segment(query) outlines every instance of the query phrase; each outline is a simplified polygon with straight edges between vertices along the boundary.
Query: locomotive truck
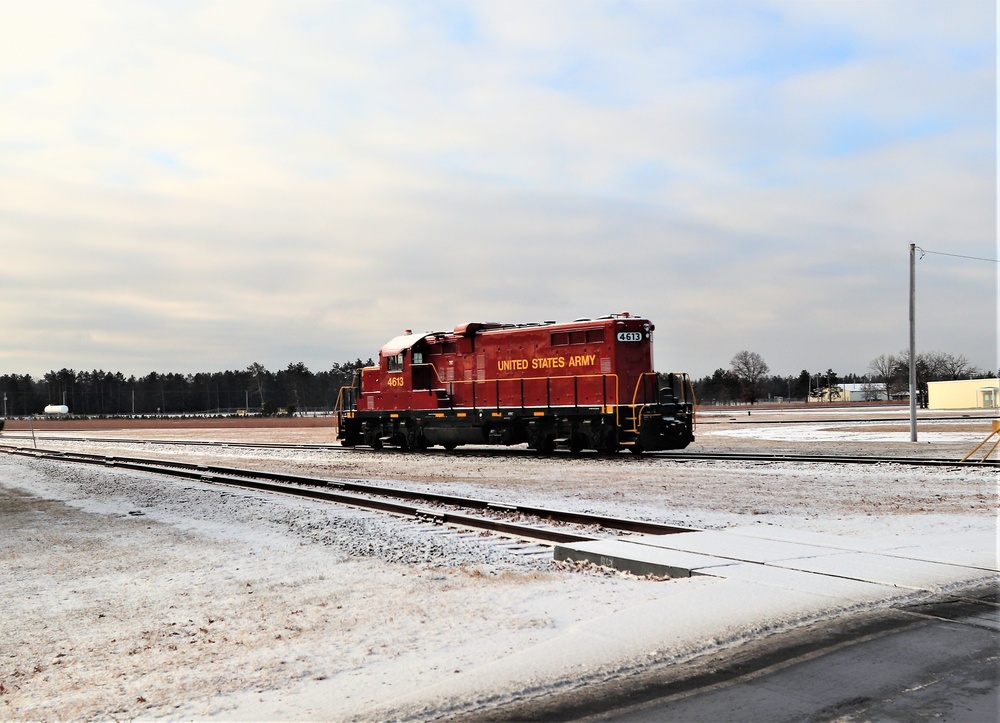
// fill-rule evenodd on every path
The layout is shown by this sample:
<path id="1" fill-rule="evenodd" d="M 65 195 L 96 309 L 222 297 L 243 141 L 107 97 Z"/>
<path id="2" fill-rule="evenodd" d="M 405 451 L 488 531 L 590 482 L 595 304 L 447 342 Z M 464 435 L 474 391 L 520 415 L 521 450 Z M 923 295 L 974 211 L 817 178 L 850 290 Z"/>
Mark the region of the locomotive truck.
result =
<path id="1" fill-rule="evenodd" d="M 339 439 L 344 446 L 366 445 L 379 450 L 385 446 L 416 450 L 439 445 L 450 451 L 460 445 L 524 445 L 546 454 L 562 446 L 576 453 L 587 448 L 610 454 L 626 448 L 634 452 L 683 449 L 692 441 L 695 418 L 693 388 L 687 373 L 656 374 L 653 370 L 653 323 L 625 312 L 592 319 L 578 319 L 570 323 L 545 322 L 522 324 L 479 322 L 460 324 L 452 332 L 406 333 L 389 341 L 379 352 L 378 365 L 358 370 L 351 385 L 341 389 L 335 409 Z"/>

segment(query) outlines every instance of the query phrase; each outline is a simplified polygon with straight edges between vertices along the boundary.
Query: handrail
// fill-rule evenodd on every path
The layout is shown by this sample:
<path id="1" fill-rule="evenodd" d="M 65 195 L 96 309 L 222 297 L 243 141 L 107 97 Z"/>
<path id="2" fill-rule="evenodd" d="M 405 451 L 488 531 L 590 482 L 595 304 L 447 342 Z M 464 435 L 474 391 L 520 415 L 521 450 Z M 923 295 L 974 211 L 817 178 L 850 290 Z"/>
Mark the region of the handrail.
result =
<path id="1" fill-rule="evenodd" d="M 523 383 L 533 381 L 540 382 L 545 381 L 549 390 L 550 381 L 569 379 L 612 379 L 613 383 L 610 391 L 606 384 L 602 386 L 602 407 L 615 406 L 616 424 L 619 404 L 618 374 L 596 374 L 551 376 L 494 378 L 444 381 L 433 363 L 414 364 L 410 367 L 424 366 L 432 368 L 439 387 L 431 390 L 441 389 L 452 395 L 454 385 L 472 385 L 473 395 L 475 395 L 475 385 L 509 383 L 521 385 L 520 395 L 521 401 L 521 407 L 525 407 L 524 398 Z M 574 391 L 574 402 L 573 406 L 578 407 L 578 392 Z M 608 391 L 613 392 L 613 399 L 609 404 L 608 397 Z M 474 400 L 471 409 L 481 408 Z"/>
<path id="2" fill-rule="evenodd" d="M 632 429 L 626 431 L 638 434 L 642 409 L 649 405 L 645 398 L 641 403 L 637 401 L 639 395 L 639 391 L 646 377 L 651 376 L 657 376 L 655 372 L 647 372 L 639 375 L 636 382 L 632 397 L 632 402 L 629 406 L 632 411 Z"/>
<path id="3" fill-rule="evenodd" d="M 442 385 L 448 383 L 442 380 L 436 366 L 433 363 L 425 362 L 417 364 L 415 363 L 411 363 L 411 380 L 412 378 L 412 369 L 418 367 L 430 367 L 433 371 L 438 383 Z"/>
<path id="4" fill-rule="evenodd" d="M 657 376 L 656 372 L 648 372 L 644 373 L 641 373 L 637 379 L 636 385 L 633 394 L 631 407 L 635 407 L 640 404 L 637 400 L 638 395 L 644 379 L 649 376 Z M 641 404 L 645 406 L 648 402 L 644 399 Z"/>
<path id="5" fill-rule="evenodd" d="M 343 413 L 347 411 L 345 403 L 345 396 L 350 396 L 345 394 L 345 390 L 353 390 L 353 386 L 349 386 L 345 385 L 340 388 L 336 402 L 333 411 L 334 414 Z"/>
<path id="6" fill-rule="evenodd" d="M 697 401 L 693 385 L 688 374 L 683 372 L 684 379 L 686 380 L 691 399 L 690 403 L 691 407 L 691 415 L 692 431 L 697 430 Z"/>
<path id="7" fill-rule="evenodd" d="M 352 396 L 349 394 L 345 394 L 345 390 L 350 390 L 352 391 L 359 386 L 357 383 L 360 370 L 356 370 L 353 375 L 351 384 L 342 386 L 341 387 L 338 392 L 338 396 L 333 410 L 334 414 L 347 412 L 346 401 L 345 397 Z M 355 396 L 354 403 L 356 404 L 357 400 Z"/>
<path id="8" fill-rule="evenodd" d="M 684 372 L 674 372 L 670 375 L 678 378 L 681 389 L 674 389 L 674 394 L 680 404 L 690 403 L 691 409 L 691 415 L 692 429 L 696 428 L 696 400 L 693 385 L 688 374 Z M 633 394 L 631 407 L 633 415 L 633 428 L 629 431 L 638 434 L 639 430 L 639 424 L 644 408 L 650 405 L 647 401 L 638 402 L 639 391 L 645 378 L 650 375 L 659 376 L 654 372 L 641 374 L 637 381 Z M 686 401 L 690 395 L 690 402 Z"/>
<path id="9" fill-rule="evenodd" d="M 521 385 L 521 406 L 525 407 L 523 385 L 527 381 L 546 381 L 548 391 L 550 382 L 554 380 L 575 379 L 592 379 L 600 377 L 604 380 L 611 379 L 614 398 L 609 405 L 607 384 L 602 385 L 602 407 L 613 406 L 617 424 L 619 423 L 620 407 L 627 406 L 632 410 L 633 424 L 632 432 L 638 432 L 638 425 L 642 410 L 650 404 L 648 400 L 639 401 L 640 391 L 648 377 L 657 376 L 657 372 L 644 372 L 637 378 L 630 403 L 625 405 L 619 404 L 619 378 L 617 374 L 598 374 L 494 378 L 446 381 L 442 379 L 437 366 L 432 363 L 426 362 L 418 364 L 412 364 L 410 368 L 423 367 L 431 367 L 437 386 L 427 391 L 445 391 L 452 396 L 454 385 L 472 385 L 473 395 L 477 384 L 493 384 L 497 386 L 497 408 L 499 408 L 499 383 L 516 383 Z M 687 373 L 675 372 L 674 376 L 679 378 L 681 389 L 675 390 L 675 394 L 681 392 L 678 398 L 681 403 L 687 403 L 689 396 L 692 409 L 692 422 L 694 423 L 696 401 L 693 386 Z M 341 387 L 333 412 L 346 411 L 345 390 L 352 390 L 355 385 Z M 577 400 L 578 394 L 574 383 L 574 406 L 580 406 Z M 481 408 L 473 398 L 472 410 Z"/>

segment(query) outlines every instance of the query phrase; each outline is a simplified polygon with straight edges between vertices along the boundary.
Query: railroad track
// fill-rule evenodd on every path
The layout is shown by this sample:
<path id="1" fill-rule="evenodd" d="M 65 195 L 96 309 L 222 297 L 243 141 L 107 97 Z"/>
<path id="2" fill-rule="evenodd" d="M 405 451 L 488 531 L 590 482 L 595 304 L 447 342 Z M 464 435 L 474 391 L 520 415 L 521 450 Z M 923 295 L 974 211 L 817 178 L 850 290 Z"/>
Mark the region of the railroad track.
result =
<path id="1" fill-rule="evenodd" d="M 731 461 L 850 464 L 895 464 L 913 466 L 946 467 L 1000 467 L 1000 459 L 960 461 L 956 459 L 933 457 L 772 453 L 722 452 L 686 452 L 646 452 L 641 457 L 625 454 L 615 457 L 623 460 L 650 459 L 666 459 L 683 462 L 694 461 Z M 104 444 L 123 444 L 255 449 L 309 450 L 350 453 L 359 451 L 372 452 L 370 448 L 343 447 L 338 444 L 298 444 L 192 440 L 155 440 L 128 438 L 60 437 L 38 437 L 41 441 Z M 420 453 L 433 455 L 490 456 L 507 455 L 538 456 L 538 452 L 521 448 L 480 448 L 471 447 L 449 452 L 432 448 Z M 576 458 L 594 458 L 609 459 L 608 456 L 581 452 Z M 25 436 L 4 435 L 10 439 L 31 437 Z M 379 454 L 395 454 L 392 449 Z M 569 457 L 570 452 L 556 454 Z"/>
<path id="2" fill-rule="evenodd" d="M 36 435 L 36 440 L 54 442 L 67 442 L 113 444 L 160 445 L 171 446 L 195 446 L 272 449 L 299 449 L 306 450 L 311 449 L 340 451 L 349 449 L 337 444 L 301 444 L 199 440 L 159 440 L 139 438 L 112 438 L 90 437 L 48 436 Z M 11 434 L 6 432 L 3 436 L 7 439 L 32 439 L 30 434 L 20 432 Z"/>
<path id="3" fill-rule="evenodd" d="M 710 416 L 700 415 L 698 419 L 698 425 L 731 424 L 772 425 L 843 424 L 874 425 L 897 424 L 909 424 L 910 420 L 908 416 L 882 418 L 878 417 L 861 418 L 853 417 L 846 417 L 787 419 L 762 419 L 748 415 L 743 417 L 737 412 L 731 415 L 719 414 Z M 964 414 L 960 415 L 922 416 L 918 418 L 918 424 L 924 424 L 940 422 L 968 422 L 994 419 L 996 415 L 976 414 Z M 767 414 L 767 411 L 759 411 L 758 414 Z"/>
<path id="4" fill-rule="evenodd" d="M 634 533 L 658 535 L 692 532 L 696 529 L 614 517 L 512 504 L 382 486 L 353 481 L 317 478 L 274 472 L 175 461 L 101 455 L 0 445 L 0 451 L 36 459 L 147 472 L 323 501 L 385 512 L 421 521 L 489 532 L 535 542 L 554 544 L 604 539 L 612 534 Z M 599 534 L 579 530 L 599 530 Z M 518 521 L 529 517 L 533 522 Z"/>
<path id="5" fill-rule="evenodd" d="M 996 460 L 977 461 L 971 460 L 964 462 L 958 460 L 945 458 L 884 456 L 874 455 L 833 455 L 769 453 L 765 454 L 747 453 L 654 452 L 648 453 L 650 457 L 683 461 L 709 460 L 714 461 L 794 462 L 803 463 L 866 464 L 895 464 L 917 466 L 946 467 L 1000 467 L 1000 461 Z"/>

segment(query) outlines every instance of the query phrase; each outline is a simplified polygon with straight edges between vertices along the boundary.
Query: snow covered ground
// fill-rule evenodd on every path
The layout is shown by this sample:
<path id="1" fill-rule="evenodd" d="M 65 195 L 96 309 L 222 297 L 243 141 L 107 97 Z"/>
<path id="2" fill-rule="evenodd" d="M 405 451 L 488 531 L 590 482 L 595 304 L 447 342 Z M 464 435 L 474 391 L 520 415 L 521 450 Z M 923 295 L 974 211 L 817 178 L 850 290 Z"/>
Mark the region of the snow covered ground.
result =
<path id="1" fill-rule="evenodd" d="M 444 533 L 428 536 L 414 523 L 376 514 L 110 469 L 87 469 L 4 455 L 0 459 L 0 554 L 5 615 L 0 620 L 0 711 L 9 719 L 136 718 L 263 720 L 424 720 L 485 711 L 504 704 L 616 679 L 651 666 L 695 665 L 802 624 L 929 595 L 993 575 L 981 569 L 964 578 L 912 580 L 900 587 L 831 584 L 798 589 L 747 579 L 696 578 L 658 581 L 552 564 L 548 559 L 517 554 L 498 538 Z M 906 547 L 941 541 L 954 548 L 996 546 L 997 474 L 987 469 L 770 463 L 676 462 L 626 457 L 619 459 L 192 448 L 48 441 L 39 446 L 186 459 L 350 479 L 381 479 L 472 496 L 615 514 L 707 529 L 778 535 L 840 535 L 859 545 Z M 869 455 L 906 452 L 906 443 L 849 425 L 838 431 L 819 421 L 815 426 L 705 425 L 694 449 L 741 445 L 764 450 L 774 446 L 868 450 Z M 961 457 L 990 431 L 977 421 L 945 438 L 922 440 L 938 456 Z M 330 442 L 328 429 L 243 432 L 234 438 Z"/>

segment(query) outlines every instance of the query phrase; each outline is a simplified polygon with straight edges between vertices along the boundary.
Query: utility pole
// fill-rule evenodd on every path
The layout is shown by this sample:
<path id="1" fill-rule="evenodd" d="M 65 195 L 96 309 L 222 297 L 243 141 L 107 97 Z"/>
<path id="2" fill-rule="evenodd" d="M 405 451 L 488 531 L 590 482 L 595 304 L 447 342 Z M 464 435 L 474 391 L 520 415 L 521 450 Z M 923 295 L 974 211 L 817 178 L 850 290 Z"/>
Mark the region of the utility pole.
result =
<path id="1" fill-rule="evenodd" d="M 916 381 L 915 314 L 915 275 L 916 245 L 911 243 L 909 249 L 910 254 L 909 267 L 909 389 L 910 411 L 910 442 L 917 442 Z"/>

